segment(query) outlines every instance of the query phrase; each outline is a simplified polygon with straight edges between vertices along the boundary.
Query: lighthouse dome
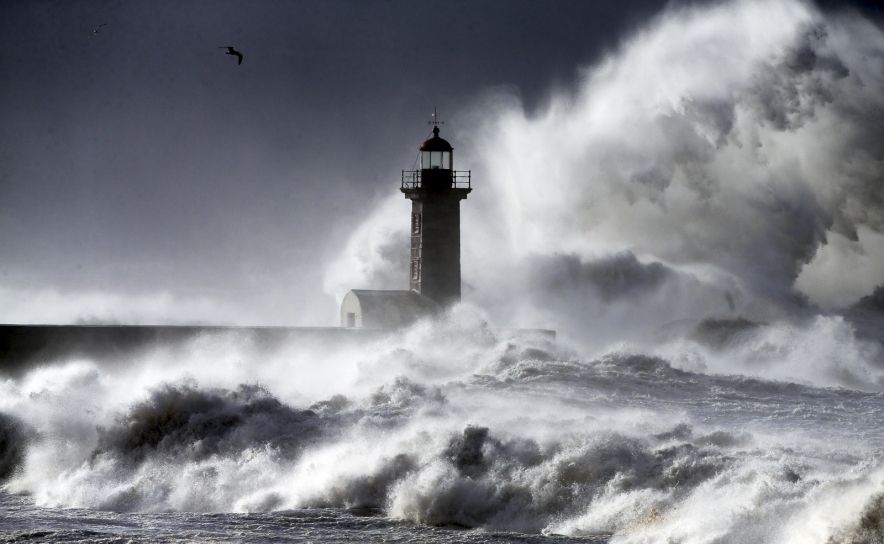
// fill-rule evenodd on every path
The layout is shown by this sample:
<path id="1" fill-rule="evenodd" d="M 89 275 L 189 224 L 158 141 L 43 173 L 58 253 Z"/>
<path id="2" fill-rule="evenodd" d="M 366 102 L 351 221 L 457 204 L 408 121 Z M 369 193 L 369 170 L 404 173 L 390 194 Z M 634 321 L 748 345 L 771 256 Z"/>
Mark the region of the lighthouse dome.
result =
<path id="1" fill-rule="evenodd" d="M 439 127 L 433 127 L 433 137 L 425 141 L 420 147 L 420 151 L 452 151 L 453 149 L 451 145 L 445 140 L 439 137 Z"/>

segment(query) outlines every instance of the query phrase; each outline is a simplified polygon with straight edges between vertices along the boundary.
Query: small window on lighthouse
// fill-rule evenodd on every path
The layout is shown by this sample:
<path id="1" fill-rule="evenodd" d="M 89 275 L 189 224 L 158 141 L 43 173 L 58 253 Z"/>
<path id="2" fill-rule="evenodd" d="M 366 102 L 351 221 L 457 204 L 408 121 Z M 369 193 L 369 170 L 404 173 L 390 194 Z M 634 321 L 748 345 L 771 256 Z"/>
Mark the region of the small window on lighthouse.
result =
<path id="1" fill-rule="evenodd" d="M 421 233 L 421 214 L 417 213 L 412 213 L 412 234 L 416 235 Z"/>

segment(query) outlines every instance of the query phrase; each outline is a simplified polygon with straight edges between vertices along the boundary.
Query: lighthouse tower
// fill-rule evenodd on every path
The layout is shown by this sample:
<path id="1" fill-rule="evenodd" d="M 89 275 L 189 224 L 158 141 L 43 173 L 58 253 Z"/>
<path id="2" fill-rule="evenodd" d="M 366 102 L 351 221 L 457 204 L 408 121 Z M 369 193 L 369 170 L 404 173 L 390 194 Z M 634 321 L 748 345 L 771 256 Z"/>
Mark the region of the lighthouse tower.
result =
<path id="1" fill-rule="evenodd" d="M 436 314 L 443 308 L 459 301 L 461 297 L 460 242 L 460 202 L 471 192 L 469 171 L 454 171 L 453 166 L 453 147 L 439 136 L 439 121 L 433 121 L 433 135 L 420 146 L 420 170 L 402 171 L 401 191 L 412 203 L 410 228 L 411 240 L 408 290 L 377 290 L 355 289 L 348 292 L 341 303 L 341 326 L 348 328 L 396 329 L 407 326 L 422 318 Z"/>
<path id="2" fill-rule="evenodd" d="M 439 136 L 439 121 L 434 121 L 433 136 L 420 146 L 420 170 L 403 171 L 401 189 L 404 196 L 412 201 L 411 225 L 411 254 L 409 272 L 410 289 L 427 297 L 444 307 L 460 301 L 461 296 L 460 241 L 460 201 L 466 199 L 471 190 L 470 171 L 455 171 L 453 163 L 453 147 Z"/>

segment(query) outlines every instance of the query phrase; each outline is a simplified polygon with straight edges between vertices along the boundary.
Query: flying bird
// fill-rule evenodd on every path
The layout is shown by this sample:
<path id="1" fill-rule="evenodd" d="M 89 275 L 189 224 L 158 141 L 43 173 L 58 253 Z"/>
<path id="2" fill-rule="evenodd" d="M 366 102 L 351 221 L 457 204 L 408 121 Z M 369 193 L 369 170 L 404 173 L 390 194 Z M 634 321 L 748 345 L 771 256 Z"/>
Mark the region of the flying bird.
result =
<path id="1" fill-rule="evenodd" d="M 241 64 L 243 59 L 243 55 L 239 52 L 235 50 L 232 46 L 220 46 L 218 47 L 224 49 L 225 47 L 228 51 L 224 54 L 231 55 L 235 55 L 238 59 L 238 65 L 240 65 Z"/>
<path id="2" fill-rule="evenodd" d="M 91 38 L 92 36 L 97 35 L 99 31 L 102 26 L 107 26 L 107 23 L 101 23 L 103 24 L 98 25 L 98 27 L 90 33 L 87 37 L 87 38 Z"/>

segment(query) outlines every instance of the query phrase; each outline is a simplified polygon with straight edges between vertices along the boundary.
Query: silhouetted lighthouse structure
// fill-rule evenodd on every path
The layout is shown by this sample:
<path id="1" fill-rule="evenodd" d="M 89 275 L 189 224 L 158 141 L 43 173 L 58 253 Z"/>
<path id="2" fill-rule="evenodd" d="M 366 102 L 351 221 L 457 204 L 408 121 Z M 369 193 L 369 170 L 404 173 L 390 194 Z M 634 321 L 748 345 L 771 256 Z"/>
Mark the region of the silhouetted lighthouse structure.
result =
<path id="1" fill-rule="evenodd" d="M 453 147 L 439 136 L 439 122 L 434 121 L 433 136 L 420 146 L 420 170 L 403 171 L 401 189 L 405 196 L 412 201 L 411 225 L 411 251 L 409 271 L 410 289 L 427 297 L 444 307 L 460 301 L 461 297 L 460 240 L 460 201 L 466 199 L 471 190 L 470 171 L 454 171 Z"/>
<path id="2" fill-rule="evenodd" d="M 470 171 L 455 171 L 453 167 L 453 147 L 439 136 L 439 123 L 434 112 L 432 136 L 420 146 L 418 170 L 402 171 L 401 191 L 412 203 L 410 226 L 410 239 L 409 290 L 379 290 L 353 289 L 346 294 L 341 303 L 341 326 L 347 328 L 366 328 L 395 329 L 407 326 L 422 318 L 438 314 L 444 308 L 460 301 L 461 297 L 460 240 L 460 203 L 471 191 Z"/>

